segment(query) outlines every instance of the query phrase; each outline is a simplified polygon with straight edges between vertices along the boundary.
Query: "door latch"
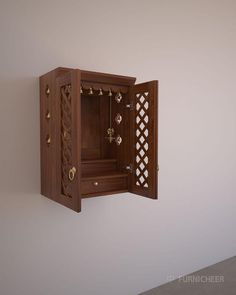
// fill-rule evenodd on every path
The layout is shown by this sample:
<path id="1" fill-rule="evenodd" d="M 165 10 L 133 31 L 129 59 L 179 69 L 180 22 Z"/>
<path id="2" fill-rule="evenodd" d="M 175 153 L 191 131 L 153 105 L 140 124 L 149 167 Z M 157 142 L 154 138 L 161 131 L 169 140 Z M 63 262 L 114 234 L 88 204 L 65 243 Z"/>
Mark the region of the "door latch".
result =
<path id="1" fill-rule="evenodd" d="M 133 171 L 133 165 L 131 164 L 128 165 L 124 168 L 129 171 L 131 174 Z"/>
<path id="2" fill-rule="evenodd" d="M 132 100 L 130 103 L 126 104 L 126 108 L 130 108 L 128 109 L 133 110 L 134 109 L 134 105 Z"/>

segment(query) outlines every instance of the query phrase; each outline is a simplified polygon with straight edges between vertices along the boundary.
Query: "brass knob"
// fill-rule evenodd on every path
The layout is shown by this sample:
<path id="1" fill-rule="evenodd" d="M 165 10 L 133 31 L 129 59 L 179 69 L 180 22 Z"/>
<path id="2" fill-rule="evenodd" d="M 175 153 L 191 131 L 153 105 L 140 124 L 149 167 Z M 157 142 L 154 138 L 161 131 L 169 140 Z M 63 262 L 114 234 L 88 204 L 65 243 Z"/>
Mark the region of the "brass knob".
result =
<path id="1" fill-rule="evenodd" d="M 50 145 L 51 143 L 51 137 L 48 135 L 47 134 L 46 141 L 47 145 Z"/>
<path id="2" fill-rule="evenodd" d="M 76 173 L 76 169 L 77 168 L 73 167 L 69 170 L 69 172 L 68 176 L 70 181 L 73 181 Z"/>
<path id="3" fill-rule="evenodd" d="M 93 182 L 94 186 L 98 186 L 98 182 L 94 182 L 94 184 Z"/>

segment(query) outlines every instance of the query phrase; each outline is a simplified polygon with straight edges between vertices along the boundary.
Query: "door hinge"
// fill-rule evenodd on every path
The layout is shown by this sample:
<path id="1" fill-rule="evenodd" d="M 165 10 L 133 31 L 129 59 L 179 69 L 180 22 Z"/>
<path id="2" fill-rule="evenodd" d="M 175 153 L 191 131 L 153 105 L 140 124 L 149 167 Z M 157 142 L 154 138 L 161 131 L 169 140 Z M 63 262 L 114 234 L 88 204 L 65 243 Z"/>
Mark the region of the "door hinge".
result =
<path id="1" fill-rule="evenodd" d="M 133 165 L 131 164 L 128 165 L 124 168 L 129 171 L 131 174 L 133 171 Z"/>
<path id="2" fill-rule="evenodd" d="M 130 103 L 126 104 L 126 108 L 129 108 L 131 112 L 134 108 L 134 105 L 132 100 Z"/>

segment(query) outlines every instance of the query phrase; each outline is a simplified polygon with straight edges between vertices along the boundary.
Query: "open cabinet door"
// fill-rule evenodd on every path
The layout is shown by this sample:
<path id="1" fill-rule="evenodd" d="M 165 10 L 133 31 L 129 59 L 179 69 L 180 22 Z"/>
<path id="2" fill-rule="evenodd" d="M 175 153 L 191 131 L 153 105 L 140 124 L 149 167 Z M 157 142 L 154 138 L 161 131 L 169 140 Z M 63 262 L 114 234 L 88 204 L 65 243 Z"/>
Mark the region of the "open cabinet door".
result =
<path id="1" fill-rule="evenodd" d="M 158 156 L 157 145 L 158 135 L 157 131 L 158 129 L 158 91 L 157 93 L 158 85 L 158 81 L 152 81 L 150 82 L 134 85 L 131 90 L 131 104 L 133 105 L 133 109 L 131 112 L 131 153 L 132 165 L 131 184 L 130 191 L 133 193 L 150 198 L 157 199 L 157 188 L 158 182 L 157 178 L 158 166 Z"/>
<path id="2" fill-rule="evenodd" d="M 57 79 L 57 116 L 58 120 L 57 125 L 58 131 L 55 133 L 58 134 L 57 141 L 58 150 L 57 161 L 57 176 L 58 202 L 78 212 L 81 212 L 81 195 L 80 191 L 81 169 L 81 123 L 80 118 L 81 108 L 80 85 L 80 70 L 72 70 Z"/>

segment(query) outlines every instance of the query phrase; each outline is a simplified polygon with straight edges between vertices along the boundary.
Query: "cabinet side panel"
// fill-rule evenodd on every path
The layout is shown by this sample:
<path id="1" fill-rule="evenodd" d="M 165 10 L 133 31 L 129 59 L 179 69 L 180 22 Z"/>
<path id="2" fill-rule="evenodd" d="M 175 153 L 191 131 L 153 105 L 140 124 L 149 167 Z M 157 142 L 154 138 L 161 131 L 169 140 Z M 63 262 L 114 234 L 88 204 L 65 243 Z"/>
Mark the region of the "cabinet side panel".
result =
<path id="1" fill-rule="evenodd" d="M 53 199 L 54 195 L 53 188 L 53 169 L 55 169 L 55 165 L 53 168 L 53 159 L 54 139 L 52 118 L 53 114 L 52 110 L 53 98 L 55 95 L 53 84 L 53 73 L 49 73 L 40 77 L 40 141 L 41 163 L 41 194 L 50 198 Z"/>

